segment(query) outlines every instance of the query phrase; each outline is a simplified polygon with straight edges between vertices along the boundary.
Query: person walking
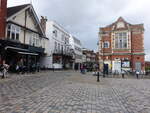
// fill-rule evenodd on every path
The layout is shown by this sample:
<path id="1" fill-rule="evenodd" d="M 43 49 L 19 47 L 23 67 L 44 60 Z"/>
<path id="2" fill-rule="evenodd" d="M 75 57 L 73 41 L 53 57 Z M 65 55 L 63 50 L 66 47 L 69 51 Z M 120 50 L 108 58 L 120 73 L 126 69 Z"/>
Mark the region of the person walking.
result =
<path id="1" fill-rule="evenodd" d="M 3 61 L 3 65 L 2 63 L 3 69 L 2 74 L 3 72 L 2 78 L 7 78 L 8 76 L 8 72 L 7 74 L 9 67 L 8 63 L 7 65 L 4 59 Z"/>
<path id="2" fill-rule="evenodd" d="M 83 63 L 80 68 L 80 72 L 83 73 Z"/>
<path id="3" fill-rule="evenodd" d="M 55 71 L 55 67 L 53 63 L 52 65 L 53 73 Z"/>
<path id="4" fill-rule="evenodd" d="M 140 75 L 139 71 L 136 71 L 136 76 L 138 80 L 139 77 L 139 73 Z"/>
<path id="5" fill-rule="evenodd" d="M 40 64 L 41 63 L 37 62 L 37 72 L 41 71 L 40 70 Z"/>
<path id="6" fill-rule="evenodd" d="M 124 78 L 125 72 L 124 70 L 121 71 L 122 75 L 122 78 Z"/>

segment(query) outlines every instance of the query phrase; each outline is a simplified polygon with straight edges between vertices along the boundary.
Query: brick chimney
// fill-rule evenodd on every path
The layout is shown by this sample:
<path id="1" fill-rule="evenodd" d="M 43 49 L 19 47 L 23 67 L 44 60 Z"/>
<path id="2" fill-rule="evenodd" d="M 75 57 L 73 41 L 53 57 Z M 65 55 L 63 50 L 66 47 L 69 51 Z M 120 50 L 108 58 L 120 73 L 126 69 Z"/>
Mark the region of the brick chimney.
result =
<path id="1" fill-rule="evenodd" d="M 46 30 L 46 27 L 47 17 L 45 17 L 41 16 L 41 18 L 40 23 L 42 28 L 45 34 Z"/>
<path id="2" fill-rule="evenodd" d="M 0 0 L 0 39 L 4 39 L 5 37 L 6 21 L 7 19 L 7 0 Z"/>

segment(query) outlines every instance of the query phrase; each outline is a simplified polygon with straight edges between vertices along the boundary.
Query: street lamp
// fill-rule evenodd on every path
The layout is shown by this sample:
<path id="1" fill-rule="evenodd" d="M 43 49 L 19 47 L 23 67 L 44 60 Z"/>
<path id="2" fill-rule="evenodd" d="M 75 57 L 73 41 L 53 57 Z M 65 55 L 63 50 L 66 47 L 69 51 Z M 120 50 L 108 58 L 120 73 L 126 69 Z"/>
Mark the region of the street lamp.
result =
<path id="1" fill-rule="evenodd" d="M 102 65 L 103 77 L 105 77 L 104 64 L 104 39 L 101 37 L 101 34 L 103 34 L 103 32 L 99 32 L 99 38 L 100 36 L 101 45 L 100 44 L 99 44 L 100 42 L 98 43 L 99 45 L 100 46 L 102 47 L 100 47 L 101 49 L 102 55 L 101 53 L 102 58 L 101 58 L 103 61 L 102 60 Z M 99 52 L 100 52 L 100 51 L 99 50 Z"/>
<path id="2" fill-rule="evenodd" d="M 105 78 L 105 70 L 104 65 L 105 67 L 104 62 L 104 39 L 102 37 L 102 50 L 103 62 L 103 78 Z"/>

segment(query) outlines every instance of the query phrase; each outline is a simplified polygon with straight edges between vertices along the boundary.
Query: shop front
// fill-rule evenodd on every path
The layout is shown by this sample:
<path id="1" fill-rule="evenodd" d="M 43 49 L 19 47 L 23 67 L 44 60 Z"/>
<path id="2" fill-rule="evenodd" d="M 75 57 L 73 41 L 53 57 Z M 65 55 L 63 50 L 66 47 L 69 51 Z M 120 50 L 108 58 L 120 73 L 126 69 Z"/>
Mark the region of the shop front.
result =
<path id="1" fill-rule="evenodd" d="M 38 48 L 39 50 L 39 48 L 35 47 L 32 47 L 28 45 L 22 44 L 20 43 L 7 40 L 0 40 L 0 42 L 1 48 L 0 53 L 2 60 L 6 60 L 5 61 L 10 67 L 9 71 L 14 72 L 16 71 L 16 67 L 20 61 L 23 62 L 23 66 L 25 66 L 29 71 L 32 64 L 36 65 L 39 61 L 40 56 L 44 53 L 44 49 L 42 48 L 41 50 L 41 47 L 39 52 Z M 33 48 L 35 49 L 32 49 Z"/>

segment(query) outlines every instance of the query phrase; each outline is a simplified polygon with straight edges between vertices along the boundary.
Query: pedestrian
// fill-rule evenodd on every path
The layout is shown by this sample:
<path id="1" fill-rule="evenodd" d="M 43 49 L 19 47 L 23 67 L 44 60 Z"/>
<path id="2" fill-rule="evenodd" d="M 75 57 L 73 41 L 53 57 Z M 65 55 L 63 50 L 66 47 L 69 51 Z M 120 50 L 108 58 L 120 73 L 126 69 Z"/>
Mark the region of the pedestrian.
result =
<path id="1" fill-rule="evenodd" d="M 83 63 L 80 68 L 80 72 L 83 73 Z"/>
<path id="2" fill-rule="evenodd" d="M 7 65 L 4 59 L 3 61 L 3 65 L 2 63 L 3 67 L 3 73 L 2 78 L 7 78 L 8 76 L 8 72 L 7 74 L 9 67 L 8 63 Z"/>
<path id="3" fill-rule="evenodd" d="M 124 78 L 125 72 L 124 70 L 121 71 L 122 75 L 122 78 Z"/>
<path id="4" fill-rule="evenodd" d="M 53 63 L 52 65 L 53 73 L 55 70 L 54 64 Z"/>
<path id="5" fill-rule="evenodd" d="M 138 80 L 139 77 L 139 71 L 136 71 L 136 76 Z"/>
<path id="6" fill-rule="evenodd" d="M 19 74 L 20 72 L 23 73 L 23 60 L 22 57 L 18 63 L 19 69 Z"/>
<path id="7" fill-rule="evenodd" d="M 40 70 L 40 64 L 41 63 L 37 62 L 37 72 L 41 71 Z"/>
<path id="8" fill-rule="evenodd" d="M 19 71 L 19 65 L 17 63 L 15 68 L 18 75 L 19 73 L 20 69 Z"/>

